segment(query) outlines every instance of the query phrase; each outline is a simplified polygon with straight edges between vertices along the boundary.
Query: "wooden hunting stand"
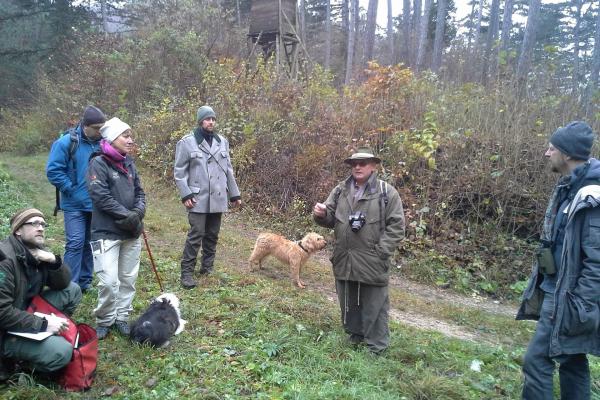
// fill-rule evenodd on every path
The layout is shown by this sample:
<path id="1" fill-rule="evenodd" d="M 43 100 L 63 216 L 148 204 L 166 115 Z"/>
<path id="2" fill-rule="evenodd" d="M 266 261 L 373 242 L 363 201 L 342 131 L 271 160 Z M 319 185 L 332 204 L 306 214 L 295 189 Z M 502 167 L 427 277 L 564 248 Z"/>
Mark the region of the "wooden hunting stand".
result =
<path id="1" fill-rule="evenodd" d="M 275 63 L 278 69 L 283 68 L 290 78 L 297 78 L 299 51 L 302 44 L 296 30 L 297 22 L 297 9 L 296 0 L 252 0 L 250 24 L 248 37 L 252 45 L 251 54 L 256 47 L 260 46 L 265 59 L 275 55 Z"/>

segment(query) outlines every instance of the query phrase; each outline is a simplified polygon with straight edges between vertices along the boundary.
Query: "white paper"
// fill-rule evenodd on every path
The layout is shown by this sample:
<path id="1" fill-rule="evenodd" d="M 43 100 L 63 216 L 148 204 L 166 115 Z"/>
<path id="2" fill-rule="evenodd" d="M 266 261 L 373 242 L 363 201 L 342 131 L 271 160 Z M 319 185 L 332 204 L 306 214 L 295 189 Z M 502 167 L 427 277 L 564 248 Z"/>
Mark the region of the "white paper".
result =
<path id="1" fill-rule="evenodd" d="M 38 341 L 42 341 L 53 334 L 50 332 L 45 331 L 43 332 L 33 333 L 19 332 L 7 331 L 7 333 L 13 335 L 22 337 Z"/>

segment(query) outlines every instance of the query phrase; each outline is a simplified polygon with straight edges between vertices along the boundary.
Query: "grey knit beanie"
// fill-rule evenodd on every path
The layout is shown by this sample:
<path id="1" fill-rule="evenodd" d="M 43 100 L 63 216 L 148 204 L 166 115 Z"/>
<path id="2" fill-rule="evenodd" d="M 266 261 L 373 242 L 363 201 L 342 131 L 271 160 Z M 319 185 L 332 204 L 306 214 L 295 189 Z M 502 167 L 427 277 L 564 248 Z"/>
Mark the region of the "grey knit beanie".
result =
<path id="1" fill-rule="evenodd" d="M 212 117 L 216 119 L 216 115 L 214 111 L 210 106 L 204 105 L 197 110 L 197 121 L 200 122 L 210 117 Z"/>
<path id="2" fill-rule="evenodd" d="M 90 105 L 85 108 L 82 119 L 82 126 L 87 126 L 97 124 L 104 124 L 106 121 L 106 117 L 102 111 L 98 108 Z"/>
<path id="3" fill-rule="evenodd" d="M 590 158 L 590 155 L 595 136 L 590 126 L 586 123 L 582 121 L 573 121 L 563 127 L 559 127 L 552 135 L 550 139 L 551 144 L 564 154 L 578 160 L 586 160 Z"/>

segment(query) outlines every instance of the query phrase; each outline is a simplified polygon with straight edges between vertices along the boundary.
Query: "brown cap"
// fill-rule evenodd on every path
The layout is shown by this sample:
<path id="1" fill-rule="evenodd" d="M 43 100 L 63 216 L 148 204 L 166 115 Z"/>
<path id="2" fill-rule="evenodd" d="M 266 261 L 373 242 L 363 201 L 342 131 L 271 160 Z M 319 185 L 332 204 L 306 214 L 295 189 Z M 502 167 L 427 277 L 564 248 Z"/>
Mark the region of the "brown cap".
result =
<path id="1" fill-rule="evenodd" d="M 11 229 L 11 233 L 14 234 L 16 230 L 17 230 L 26 222 L 31 218 L 37 216 L 45 218 L 42 212 L 37 209 L 33 208 L 27 208 L 19 211 L 12 217 L 10 221 Z"/>

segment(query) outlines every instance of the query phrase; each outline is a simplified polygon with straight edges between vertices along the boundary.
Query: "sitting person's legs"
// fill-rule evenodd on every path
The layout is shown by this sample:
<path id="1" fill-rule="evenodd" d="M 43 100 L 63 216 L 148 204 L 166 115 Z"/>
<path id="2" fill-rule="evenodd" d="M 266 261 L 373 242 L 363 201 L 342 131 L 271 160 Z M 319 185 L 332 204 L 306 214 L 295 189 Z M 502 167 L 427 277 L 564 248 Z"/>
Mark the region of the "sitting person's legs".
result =
<path id="1" fill-rule="evenodd" d="M 68 364 L 72 357 L 73 348 L 70 343 L 61 336 L 54 335 L 40 341 L 23 338 L 7 334 L 3 339 L 2 357 L 10 358 L 14 360 L 27 362 L 29 367 L 38 372 L 49 372 L 56 371 L 64 367 Z"/>

